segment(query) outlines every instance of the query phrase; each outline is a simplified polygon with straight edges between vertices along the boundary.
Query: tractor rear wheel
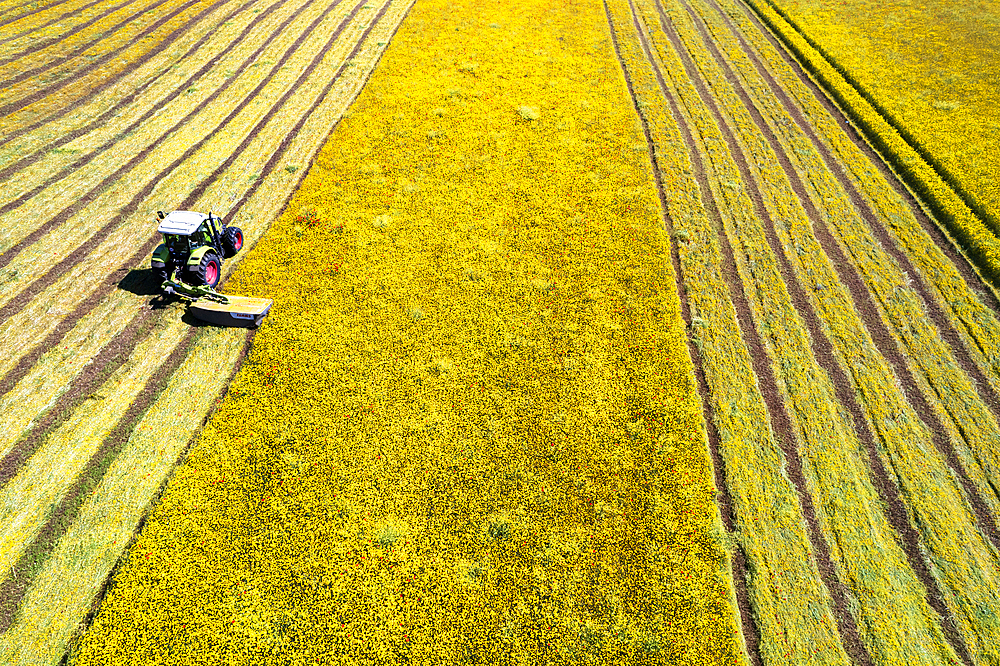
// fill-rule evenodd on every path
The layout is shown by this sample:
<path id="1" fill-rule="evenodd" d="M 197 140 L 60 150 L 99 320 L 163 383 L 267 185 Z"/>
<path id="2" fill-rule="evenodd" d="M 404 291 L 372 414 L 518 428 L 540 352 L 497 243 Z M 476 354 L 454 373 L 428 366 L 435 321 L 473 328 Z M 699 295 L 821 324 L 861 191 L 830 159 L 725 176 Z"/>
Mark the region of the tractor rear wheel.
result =
<path id="1" fill-rule="evenodd" d="M 152 268 L 158 279 L 160 284 L 172 278 L 172 275 L 174 271 L 174 267 L 172 263 L 163 264 L 159 262 L 153 262 Z"/>
<path id="2" fill-rule="evenodd" d="M 230 258 L 236 255 L 243 245 L 243 235 L 240 228 L 232 226 L 227 226 L 222 233 L 222 241 L 225 257 Z"/>
<path id="3" fill-rule="evenodd" d="M 194 267 L 190 267 L 188 271 L 188 282 L 194 286 L 205 285 L 215 289 L 219 281 L 221 274 L 221 260 L 217 255 L 211 252 L 205 252 L 199 265 Z"/>

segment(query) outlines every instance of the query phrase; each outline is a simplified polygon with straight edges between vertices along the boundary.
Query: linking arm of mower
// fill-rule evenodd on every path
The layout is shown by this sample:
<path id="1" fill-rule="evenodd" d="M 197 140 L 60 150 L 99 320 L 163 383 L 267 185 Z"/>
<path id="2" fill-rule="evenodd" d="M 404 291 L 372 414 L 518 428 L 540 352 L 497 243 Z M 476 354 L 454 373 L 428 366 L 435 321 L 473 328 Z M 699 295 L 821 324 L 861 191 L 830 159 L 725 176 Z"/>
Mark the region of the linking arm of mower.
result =
<path id="1" fill-rule="evenodd" d="M 203 299 L 217 302 L 221 304 L 228 304 L 229 300 L 226 296 L 216 292 L 206 285 L 191 286 L 178 281 L 168 280 L 162 283 L 162 290 L 168 294 L 175 294 L 182 298 L 192 301 Z"/>

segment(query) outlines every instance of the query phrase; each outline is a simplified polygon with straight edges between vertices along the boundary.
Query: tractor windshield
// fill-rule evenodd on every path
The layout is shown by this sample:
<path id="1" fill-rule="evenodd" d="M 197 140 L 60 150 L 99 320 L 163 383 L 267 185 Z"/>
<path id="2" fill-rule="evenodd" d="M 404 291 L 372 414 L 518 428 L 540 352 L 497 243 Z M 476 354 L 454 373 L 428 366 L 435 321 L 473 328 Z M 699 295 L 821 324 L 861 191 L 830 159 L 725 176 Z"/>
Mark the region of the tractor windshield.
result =
<path id="1" fill-rule="evenodd" d="M 186 256 L 189 252 L 189 241 L 187 236 L 182 236 L 174 234 L 164 234 L 164 239 L 171 254 L 178 256 Z"/>

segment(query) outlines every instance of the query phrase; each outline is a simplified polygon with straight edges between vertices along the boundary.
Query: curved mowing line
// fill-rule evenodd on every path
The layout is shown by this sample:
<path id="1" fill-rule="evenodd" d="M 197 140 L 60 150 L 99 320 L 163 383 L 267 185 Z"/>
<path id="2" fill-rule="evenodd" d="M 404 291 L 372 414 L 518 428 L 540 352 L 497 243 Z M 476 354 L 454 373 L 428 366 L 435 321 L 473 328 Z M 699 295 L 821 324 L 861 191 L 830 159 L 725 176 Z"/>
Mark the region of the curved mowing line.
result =
<path id="1" fill-rule="evenodd" d="M 812 79 L 795 57 L 790 54 L 783 44 L 760 19 L 752 7 L 748 7 L 742 0 L 738 0 L 744 7 L 744 14 L 757 28 L 796 75 L 804 86 L 809 90 L 842 130 L 878 170 L 884 179 L 907 204 L 917 220 L 942 253 L 949 258 L 966 283 L 969 290 L 979 295 L 983 303 L 1000 318 L 1000 296 L 984 281 L 968 258 L 945 234 L 941 227 L 927 215 L 922 206 L 907 184 L 888 166 L 886 160 L 877 152 L 849 119 L 846 114 L 833 100 L 829 93 Z M 729 21 L 722 7 L 717 10 Z M 731 26 L 735 33 L 739 28 Z M 841 173 L 833 171 L 839 178 Z"/>
<path id="2" fill-rule="evenodd" d="M 143 186 L 126 206 L 119 209 L 118 213 L 134 209 L 142 199 L 149 195 L 158 183 L 199 149 L 243 110 L 271 80 L 311 33 L 342 0 L 337 0 L 324 10 L 286 50 L 281 59 L 273 65 L 271 70 L 216 127 Z M 54 267 L 30 284 L 32 289 L 25 289 L 0 308 L 0 321 L 16 314 L 32 299 L 32 292 L 36 293 L 48 287 L 98 245 L 119 223 L 116 215 L 111 215 L 112 220 L 102 227 Z M 82 196 L 77 202 L 66 207 L 41 227 L 0 257 L 0 268 L 4 267 L 24 249 L 66 221 L 79 209 L 90 203 L 104 187 L 117 180 L 126 172 L 141 161 L 156 147 L 155 143 L 140 151 L 137 155 Z M 310 1 L 273 32 L 271 38 L 243 63 L 237 74 L 251 65 L 253 61 L 295 16 L 314 4 L 316 0 Z M 319 55 L 325 52 L 363 5 L 363 0 L 340 25 Z M 207 106 L 220 95 L 236 80 L 236 76 L 229 78 L 203 102 L 202 106 Z M 169 136 L 202 110 L 197 106 L 163 135 Z M 291 93 L 287 93 L 263 118 L 269 119 Z M 289 89 L 292 93 L 302 85 L 303 73 Z M 319 60 L 315 58 L 307 73 L 311 72 Z M 263 124 L 259 122 L 251 132 L 260 128 Z"/>
<path id="3" fill-rule="evenodd" d="M 938 416 L 917 384 L 891 333 L 879 314 L 871 293 L 855 267 L 850 263 L 811 200 L 805 193 L 804 185 L 773 132 L 752 102 L 736 76 L 718 51 L 700 22 L 693 20 L 714 57 L 724 70 L 727 79 L 750 114 L 756 126 L 769 143 L 812 224 L 815 235 L 825 253 L 831 260 L 842 284 L 848 288 L 857 313 L 879 353 L 889 361 L 907 400 L 933 435 L 932 440 L 956 475 L 962 480 L 963 487 L 981 522 L 980 529 L 986 533 L 996 548 L 1000 549 L 1000 538 L 994 517 L 958 459 L 952 442 Z M 797 280 L 776 234 L 771 248 L 777 253 L 777 248 L 782 250 L 782 267 L 790 269 L 785 281 Z M 752 176 L 748 169 L 743 175 L 745 180 Z M 773 220 L 766 218 L 769 228 L 773 229 Z M 948 325 L 948 329 L 957 339 L 957 334 Z M 970 358 L 965 357 L 966 361 L 975 368 Z M 980 373 L 983 383 L 989 385 Z"/>
<path id="4" fill-rule="evenodd" d="M 0 487 L 13 477 L 35 449 L 40 446 L 46 432 L 68 417 L 67 405 L 86 389 L 76 385 L 86 386 L 89 378 L 77 376 L 69 390 L 60 397 L 45 417 L 31 427 L 6 456 L 0 460 Z M 117 278 L 112 273 L 94 292 L 57 326 L 53 332 L 0 381 L 0 395 L 8 391 L 29 372 L 32 366 L 45 351 L 58 343 L 101 299 L 114 290 Z M 310 107 L 286 136 L 261 170 L 261 175 L 230 210 L 234 217 L 265 181 L 302 127 L 332 88 L 346 65 L 346 61 L 357 53 L 364 44 L 368 35 L 384 14 L 391 3 L 386 3 L 373 19 L 337 73 Z M 130 336 L 126 331 L 138 325 L 144 313 L 140 312 L 105 347 L 105 351 L 116 346 L 124 349 L 114 355 L 110 351 L 105 370 L 112 373 L 129 355 L 142 338 Z M 204 191 L 227 167 L 228 163 L 220 166 L 179 205 L 181 210 L 194 204 Z M 158 240 L 155 233 L 149 241 L 131 256 L 124 266 L 133 266 L 143 261 Z M 250 137 L 239 146 L 232 160 L 250 144 Z M 346 22 L 351 19 L 363 4 L 359 4 Z M 291 197 L 294 189 L 286 195 L 285 204 Z M 399 23 L 387 39 L 392 40 Z M 250 133 L 251 138 L 259 129 L 259 125 Z M 316 58 L 326 53 L 324 48 Z M 304 169 L 299 181 L 306 176 Z"/>
<path id="5" fill-rule="evenodd" d="M 94 0 L 88 4 L 71 11 L 62 14 L 46 23 L 24 31 L 18 34 L 0 38 L 0 44 L 19 38 L 32 32 L 46 28 L 66 18 L 82 12 L 105 0 Z M 48 7 L 36 10 L 21 17 L 22 18 L 45 11 Z M 128 0 L 109 11 L 119 8 L 128 2 L 133 0 Z M 0 23 L 1 27 L 13 21 Z M 0 61 L 0 65 L 6 64 L 10 61 Z M 38 45 L 42 47 L 50 45 L 52 41 L 43 45 Z M 100 16 L 106 16 L 108 12 Z M 92 22 L 85 25 L 89 26 Z M 22 55 L 29 52 L 25 51 Z"/>
<path id="6" fill-rule="evenodd" d="M 198 329 L 193 328 L 177 348 L 149 381 L 140 399 L 133 403 L 116 428 L 106 437 L 99 450 L 94 454 L 73 485 L 54 510 L 46 525 L 26 550 L 25 554 L 0 586 L 0 634 L 6 632 L 16 619 L 16 611 L 32 582 L 32 577 L 18 579 L 15 572 L 25 568 L 33 558 L 47 558 L 72 522 L 86 498 L 83 494 L 88 479 L 95 474 L 101 477 L 130 436 L 141 415 L 155 400 L 160 390 L 183 360 L 192 339 Z M 315 110 L 330 91 L 351 58 L 359 51 L 369 34 L 383 17 L 392 2 L 386 2 L 375 16 L 344 63 L 314 103 L 284 139 L 261 173 L 270 172 L 307 119 Z M 228 385 L 238 369 L 250 346 L 254 332 L 249 331 L 242 353 L 224 387 Z M 94 610 L 98 607 L 114 574 L 113 568 L 95 601 Z M 263 181 L 262 176 L 236 205 L 241 208 Z M 190 206 L 201 193 L 194 192 L 183 202 L 182 207 Z M 316 66 L 327 50 L 323 48 L 303 76 Z M 364 4 L 360 2 L 341 26 L 341 30 Z M 138 335 L 125 342 L 134 348 L 140 340 Z M 160 493 L 169 481 L 171 474 L 167 474 L 161 486 Z M 118 355 L 123 360 L 131 354 L 129 350 Z M 391 40 L 406 14 L 387 39 Z M 136 527 L 135 534 L 142 530 L 144 519 Z M 195 432 L 185 449 L 189 448 L 197 436 Z M 213 174 L 212 179 L 225 169 L 221 166 Z M 85 621 L 88 625 L 95 613 L 91 612 Z"/>
<path id="7" fill-rule="evenodd" d="M 124 2 L 109 8 L 103 13 L 96 16 L 65 33 L 51 36 L 47 42 L 37 43 L 19 53 L 12 55 L 0 61 L 0 66 L 4 66 L 26 56 L 32 55 L 46 48 L 66 39 L 90 26 L 125 6 L 136 2 L 139 0 L 125 0 Z M 80 12 L 101 1 L 96 0 L 87 6 L 54 19 L 48 23 L 25 31 L 18 35 L 0 40 L 1 43 L 41 30 L 48 26 L 58 22 L 67 16 Z M 44 67 L 55 66 L 59 61 L 55 61 Z M 85 50 L 97 42 L 95 41 L 88 44 L 84 49 Z M 10 80 L 10 84 L 18 83 L 18 80 Z M 72 55 L 63 59 L 69 59 Z"/>
<path id="8" fill-rule="evenodd" d="M 733 250 L 702 168 L 702 193 L 706 207 L 717 226 L 725 260 L 725 277 L 731 288 L 746 343 L 751 350 L 755 370 L 771 415 L 772 426 L 786 458 L 788 472 L 797 489 L 820 574 L 834 601 L 833 607 L 844 649 L 856 664 L 872 664 L 871 656 L 860 639 L 854 617 L 848 610 L 844 585 L 838 577 L 829 552 L 829 547 L 816 519 L 814 506 L 802 470 L 802 463 L 790 417 L 782 400 L 770 360 L 753 318 L 744 287 L 736 268 Z M 686 50 L 670 24 L 658 0 L 656 4 L 662 29 L 681 59 L 686 72 L 719 128 L 748 188 L 758 218 L 764 221 L 770 247 L 781 262 L 781 271 L 794 305 L 806 323 L 817 359 L 831 377 L 832 347 L 826 338 L 799 285 L 789 276 L 790 270 L 774 236 L 771 219 L 762 202 L 762 197 L 749 173 L 743 152 Z M 843 386 L 834 380 L 835 387 Z M 682 118 L 677 118 L 678 123 L 684 122 Z"/>
<path id="9" fill-rule="evenodd" d="M 637 100 L 630 75 L 624 63 L 606 0 L 602 0 L 609 25 L 614 50 L 625 79 L 635 112 L 641 121 L 666 229 L 671 239 L 671 257 L 675 278 L 675 287 L 679 295 L 685 324 L 691 328 L 691 314 L 687 291 L 684 284 L 678 246 L 674 236 L 673 221 L 669 212 L 669 205 L 648 121 Z M 727 482 L 725 462 L 720 452 L 721 438 L 715 426 L 708 386 L 701 359 L 692 340 L 688 337 L 686 341 L 698 384 L 717 494 L 716 497 L 724 527 L 730 536 L 734 531 L 734 509 Z M 760 631 L 752 614 L 747 588 L 747 571 L 746 556 L 740 544 L 731 558 L 732 574 L 744 641 L 753 666 L 762 666 L 759 647 Z M 675 116 L 680 117 L 675 101 L 666 88 L 659 70 L 654 68 L 655 74 Z M 651 63 L 648 46 L 633 14 L 634 26 Z M 683 125 L 682 130 L 689 148 L 692 144 L 687 127 Z"/>
<path id="10" fill-rule="evenodd" d="M 0 107 L 0 116 L 10 115 L 73 83 L 77 78 L 98 68 L 117 55 L 117 50 L 108 53 L 74 72 L 72 76 L 66 77 L 48 88 L 41 89 L 19 100 Z M 25 72 L 6 82 L 9 85 L 19 83 L 62 62 L 81 53 L 102 40 L 98 39 L 90 44 L 61 59 Z M 133 37 L 133 43 L 140 40 L 201 0 L 189 0 L 185 4 L 164 16 Z M 154 5 L 134 15 L 114 28 L 118 30 L 136 17 L 153 10 L 169 0 L 158 0 Z M 216 8 L 229 0 L 219 0 L 210 7 L 196 15 L 196 19 L 203 15 L 206 11 Z M 154 48 L 150 52 L 151 56 L 158 48 Z"/>
<path id="11" fill-rule="evenodd" d="M 13 131 L 7 136 L 0 139 L 0 149 L 11 141 L 52 121 L 68 114 L 87 103 L 90 97 L 96 96 L 108 88 L 113 86 L 129 75 L 190 30 L 190 26 L 195 24 L 218 7 L 229 2 L 231 0 L 220 0 L 214 4 L 200 12 L 184 25 L 178 28 L 160 42 L 155 49 L 152 49 L 134 61 L 131 66 L 118 72 L 99 86 L 93 89 L 88 97 L 77 99 L 68 105 L 42 119 Z M 103 119 L 108 117 L 116 110 L 128 103 L 162 76 L 169 72 L 169 66 L 159 74 L 152 78 L 99 117 L 93 122 L 98 123 Z M 61 139 L 46 149 L 66 143 L 79 135 L 71 134 L 71 138 Z M 259 1 L 250 0 L 244 9 Z M 234 11 L 226 20 L 238 13 Z"/>
<path id="12" fill-rule="evenodd" d="M 153 11 L 168 0 L 158 0 L 153 4 L 135 12 L 104 32 L 97 35 L 95 39 L 66 54 L 33 69 L 25 70 L 15 76 L 4 81 L 5 87 L 9 87 L 29 79 L 47 70 L 55 68 L 83 53 L 104 40 L 113 38 L 113 34 L 142 15 Z M 13 107 L 16 102 L 0 109 L 0 116 L 20 109 Z M 78 76 L 94 68 L 93 64 L 72 74 Z M 133 4 L 139 0 L 126 0 L 125 5 Z M 16 57 L 0 64 L 6 64 L 18 59 Z M 188 7 L 191 3 L 181 6 L 180 11 Z M 143 32 L 135 39 L 140 39 L 147 33 Z"/>
<path id="13" fill-rule="evenodd" d="M 95 158 L 114 146 L 116 142 L 136 129 L 157 112 L 158 108 L 154 106 L 121 132 L 88 155 L 71 164 L 36 187 L 0 207 L 0 215 L 6 214 L 22 205 L 46 188 L 89 163 Z M 0 171 L 0 180 L 8 178 L 14 173 L 38 161 L 52 148 L 66 143 L 100 126 L 103 120 L 135 99 L 144 90 L 170 70 L 166 67 L 163 72 L 148 81 L 140 88 L 90 123 Z M 186 90 L 194 81 L 202 76 L 222 58 L 239 45 L 258 23 L 285 4 L 289 0 L 282 0 L 260 12 L 234 41 L 181 84 L 175 87 L 174 91 Z M 7 265 L 14 253 L 35 242 L 63 220 L 57 215 L 27 236 L 6 252 L 0 254 L 0 269 Z M 271 33 L 263 45 L 248 58 L 223 85 L 222 89 L 228 87 L 282 31 L 293 20 L 313 2 L 307 2 Z M 189 56 L 211 38 L 212 34 L 208 33 L 193 45 L 178 62 Z M 165 138 L 176 131 L 196 113 L 196 108 L 160 137 Z M 248 9 L 259 0 L 253 0 L 226 17 L 223 22 Z M 155 143 L 138 154 L 144 156 L 155 147 Z M 99 187 L 114 180 L 114 175 L 105 179 Z M 87 101 L 84 97 L 76 105 L 81 105 Z"/>
<path id="14" fill-rule="evenodd" d="M 791 164 L 786 152 L 749 98 L 745 90 L 688 4 L 684 0 L 680 0 L 698 28 L 703 40 L 752 117 L 757 128 L 769 142 L 810 220 L 818 240 L 853 297 L 855 308 L 872 336 L 880 353 L 891 360 L 898 356 L 899 366 L 893 364 L 897 375 L 908 390 L 916 390 L 916 385 L 877 310 L 865 283 L 843 254 L 819 213 L 805 194 L 804 186 Z M 908 520 L 897 488 L 890 480 L 884 468 L 881 464 L 872 470 L 877 481 L 875 485 L 883 502 L 890 509 L 885 512 L 890 523 L 896 531 L 910 566 L 926 588 L 928 602 L 943 619 L 942 627 L 949 642 L 965 663 L 971 666 L 972 661 L 964 641 L 959 634 L 953 616 L 944 603 L 942 594 L 920 554 L 917 534 Z M 865 429 L 863 440 L 870 450 L 870 460 L 876 460 L 874 441 L 866 421 L 855 410 L 859 405 L 844 402 L 849 392 L 836 381 L 838 399 L 849 408 L 860 434 Z M 790 265 L 782 252 L 782 272 L 786 282 L 795 279 Z M 932 410 L 918 391 L 919 404 L 910 403 L 923 416 Z M 772 250 L 781 243 L 774 234 L 773 220 L 762 217 L 767 223 L 769 243 L 773 234 Z M 742 175 L 746 181 L 750 175 L 748 170 Z M 932 433 L 939 432 L 928 423 Z M 745 50 L 749 53 L 746 43 L 742 42 Z"/>
<path id="15" fill-rule="evenodd" d="M 28 12 L 6 20 L 0 21 L 0 29 L 4 26 L 36 13 L 55 7 L 61 4 L 65 4 L 72 0 L 60 0 L 44 7 L 34 7 Z M 13 8 L 7 11 L 13 13 L 23 8 L 38 4 L 33 0 L 29 0 L 21 5 Z M 1 11 L 0 13 L 7 13 Z"/>

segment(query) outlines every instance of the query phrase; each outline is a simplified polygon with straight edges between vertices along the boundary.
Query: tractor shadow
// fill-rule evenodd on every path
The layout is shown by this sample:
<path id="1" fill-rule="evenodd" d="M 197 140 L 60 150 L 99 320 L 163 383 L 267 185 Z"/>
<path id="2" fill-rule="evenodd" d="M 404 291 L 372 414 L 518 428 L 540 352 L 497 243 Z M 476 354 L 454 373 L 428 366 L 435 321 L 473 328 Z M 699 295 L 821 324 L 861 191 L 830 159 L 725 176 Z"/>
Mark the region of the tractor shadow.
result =
<path id="1" fill-rule="evenodd" d="M 159 295 L 161 280 L 157 274 L 152 268 L 147 269 L 140 269 L 130 270 L 126 276 L 117 284 L 118 288 L 138 296 L 154 296 Z"/>
<path id="2" fill-rule="evenodd" d="M 133 269 L 117 284 L 118 288 L 141 297 L 151 297 L 148 303 L 151 310 L 163 310 L 183 300 L 178 297 L 161 293 L 160 289 L 161 281 L 156 272 L 151 269 Z M 180 319 L 189 326 L 199 328 L 211 325 L 195 317 L 187 309 Z"/>

